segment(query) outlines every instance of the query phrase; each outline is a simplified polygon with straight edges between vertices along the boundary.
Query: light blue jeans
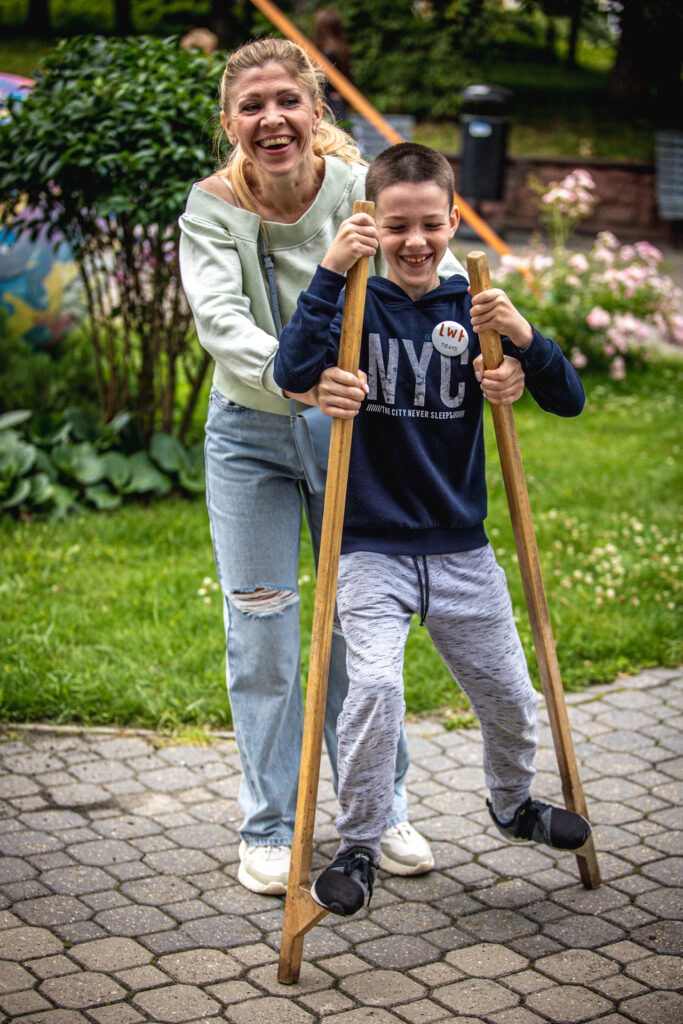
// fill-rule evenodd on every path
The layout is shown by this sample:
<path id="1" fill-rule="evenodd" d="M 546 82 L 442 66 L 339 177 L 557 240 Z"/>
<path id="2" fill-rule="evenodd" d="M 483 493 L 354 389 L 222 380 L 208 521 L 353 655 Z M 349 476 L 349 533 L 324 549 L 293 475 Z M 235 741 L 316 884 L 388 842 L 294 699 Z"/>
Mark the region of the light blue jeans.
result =
<path id="1" fill-rule="evenodd" d="M 324 495 L 308 493 L 288 418 L 235 405 L 213 389 L 210 396 L 205 443 L 207 504 L 218 575 L 223 594 L 227 652 L 226 675 L 235 733 L 243 771 L 238 800 L 245 817 L 239 832 L 249 845 L 291 845 L 294 827 L 303 725 L 300 654 L 298 575 L 302 508 L 305 512 L 317 561 L 322 523 Z M 337 781 L 337 719 L 348 689 L 344 643 L 337 623 L 333 634 L 324 733 L 336 790 Z M 405 732 L 401 730 L 396 765 L 391 825 L 407 819 L 405 779 L 409 761 Z"/>

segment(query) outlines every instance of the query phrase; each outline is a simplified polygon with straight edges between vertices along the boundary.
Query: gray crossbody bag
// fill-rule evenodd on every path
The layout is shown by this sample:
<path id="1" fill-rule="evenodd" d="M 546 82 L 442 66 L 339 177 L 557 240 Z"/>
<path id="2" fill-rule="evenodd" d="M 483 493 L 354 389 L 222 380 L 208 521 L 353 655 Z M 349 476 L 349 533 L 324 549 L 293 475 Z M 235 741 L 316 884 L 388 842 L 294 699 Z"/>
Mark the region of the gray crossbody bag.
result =
<path id="1" fill-rule="evenodd" d="M 290 421 L 295 444 L 309 491 L 313 493 L 322 493 L 325 489 L 331 432 L 332 417 L 323 414 L 317 407 L 313 406 L 303 412 L 297 412 L 294 401 L 289 398 Z M 263 262 L 267 279 L 272 311 L 278 338 L 282 330 L 282 325 L 276 288 L 273 261 L 266 247 L 262 232 L 259 231 L 259 247 Z"/>

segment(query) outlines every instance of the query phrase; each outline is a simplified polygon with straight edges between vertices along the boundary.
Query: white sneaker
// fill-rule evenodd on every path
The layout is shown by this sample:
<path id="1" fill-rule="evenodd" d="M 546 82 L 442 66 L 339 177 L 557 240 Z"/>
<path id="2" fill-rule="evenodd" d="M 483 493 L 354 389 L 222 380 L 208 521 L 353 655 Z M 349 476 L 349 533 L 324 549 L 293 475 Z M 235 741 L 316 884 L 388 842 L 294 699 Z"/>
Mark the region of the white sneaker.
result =
<path id="1" fill-rule="evenodd" d="M 253 892 L 270 895 L 286 894 L 291 853 L 291 847 L 282 845 L 270 846 L 259 845 L 250 846 L 242 839 L 239 849 L 240 865 L 238 871 L 238 881 L 246 888 Z"/>
<path id="2" fill-rule="evenodd" d="M 417 875 L 427 872 L 434 867 L 434 856 L 427 841 L 409 822 L 405 821 L 392 826 L 381 836 L 381 857 L 379 867 L 392 874 L 404 876 Z"/>

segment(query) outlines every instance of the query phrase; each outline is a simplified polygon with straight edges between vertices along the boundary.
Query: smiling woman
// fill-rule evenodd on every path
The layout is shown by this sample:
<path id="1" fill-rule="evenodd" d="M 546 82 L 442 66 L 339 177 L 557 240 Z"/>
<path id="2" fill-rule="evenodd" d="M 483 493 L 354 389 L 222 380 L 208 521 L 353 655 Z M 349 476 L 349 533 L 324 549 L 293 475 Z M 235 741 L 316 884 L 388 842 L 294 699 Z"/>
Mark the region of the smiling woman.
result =
<path id="1" fill-rule="evenodd" d="M 353 140 L 324 115 L 323 76 L 299 47 L 285 39 L 260 39 L 241 48 L 229 57 L 221 85 L 221 124 L 234 148 L 227 165 L 194 186 L 181 222 L 181 268 L 184 287 L 193 310 L 200 342 L 216 361 L 206 429 L 207 502 L 226 625 L 228 691 L 243 770 L 239 802 L 246 817 L 241 828 L 239 881 L 256 892 L 274 894 L 285 892 L 295 813 L 303 716 L 300 675 L 298 566 L 301 514 L 304 509 L 315 550 L 319 546 L 324 496 L 308 488 L 290 424 L 288 394 L 276 385 L 272 366 L 278 346 L 275 309 L 271 304 L 264 263 L 272 260 L 280 318 L 285 326 L 343 222 L 351 216 L 354 200 L 364 198 L 365 168 Z M 405 776 L 408 765 L 407 743 L 402 732 L 397 762 L 391 827 L 384 837 L 385 866 L 399 874 L 417 874 L 432 862 L 428 845 L 406 822 Z M 330 366 L 309 391 L 292 397 L 325 413 L 352 416 L 361 395 L 355 376 Z M 325 727 L 326 744 L 335 776 L 337 759 L 336 721 L 348 687 L 342 636 L 336 631 L 332 642 Z M 450 255 L 443 271 L 451 275 L 459 266 Z M 384 263 L 371 258 L 370 273 L 382 272 Z M 261 261 L 259 245 L 269 250 Z"/>

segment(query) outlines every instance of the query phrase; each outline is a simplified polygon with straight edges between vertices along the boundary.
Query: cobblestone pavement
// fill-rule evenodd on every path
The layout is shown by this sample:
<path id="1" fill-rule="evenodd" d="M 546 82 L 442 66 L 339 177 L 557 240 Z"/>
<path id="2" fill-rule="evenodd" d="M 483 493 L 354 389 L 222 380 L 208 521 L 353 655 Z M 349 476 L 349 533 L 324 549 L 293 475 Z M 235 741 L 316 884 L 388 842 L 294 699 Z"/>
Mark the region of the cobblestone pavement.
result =
<path id="1" fill-rule="evenodd" d="M 570 719 L 596 836 L 603 886 L 588 892 L 579 884 L 575 858 L 539 847 L 507 845 L 491 828 L 485 806 L 479 731 L 447 731 L 435 720 L 409 723 L 411 818 L 434 844 L 438 870 L 413 880 L 380 875 L 371 909 L 346 922 L 330 915 L 306 937 L 300 983 L 286 988 L 275 979 L 284 901 L 250 894 L 236 883 L 238 757 L 233 739 L 219 738 L 212 747 L 159 745 L 158 737 L 120 732 L 4 728 L 0 748 L 0 1021 L 48 1024 L 227 1021 L 237 1024 L 366 1024 L 455 1022 L 459 1024 L 588 1024 L 681 1024 L 680 922 L 680 746 L 683 675 L 680 671 L 659 669 L 568 697 Z M 335 802 L 325 765 L 319 803 L 314 870 L 334 851 Z M 559 788 L 549 730 L 544 717 L 536 794 L 558 800 Z"/>

